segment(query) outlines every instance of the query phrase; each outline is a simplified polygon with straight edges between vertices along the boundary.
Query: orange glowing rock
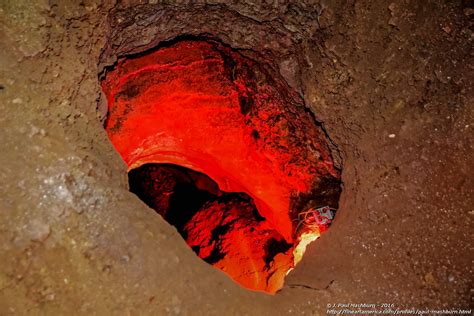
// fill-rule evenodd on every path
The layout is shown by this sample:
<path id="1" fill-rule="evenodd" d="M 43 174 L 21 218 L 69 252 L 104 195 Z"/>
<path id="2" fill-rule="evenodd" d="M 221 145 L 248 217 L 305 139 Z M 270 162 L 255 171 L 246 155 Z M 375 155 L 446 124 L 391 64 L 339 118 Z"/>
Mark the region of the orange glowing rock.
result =
<path id="1" fill-rule="evenodd" d="M 246 288 L 274 293 L 282 287 L 285 274 L 293 265 L 291 250 L 291 245 L 286 243 L 282 236 L 266 221 L 256 219 L 252 211 L 253 205 L 235 199 L 226 201 L 214 201 L 205 205 L 188 223 L 184 229 L 186 233 L 186 242 L 194 249 L 198 256 L 226 273 L 237 282 Z"/>
<path id="2" fill-rule="evenodd" d="M 332 175 L 337 176 L 324 137 L 303 107 L 296 107 L 294 97 L 279 93 L 285 89 L 281 82 L 269 78 L 265 71 L 249 60 L 219 44 L 197 41 L 183 41 L 140 57 L 120 60 L 114 70 L 108 73 L 101 85 L 108 99 L 109 111 L 106 128 L 112 142 L 130 169 L 149 163 L 173 163 L 204 173 L 216 181 L 221 190 L 229 192 L 245 192 L 253 198 L 259 211 L 288 242 L 292 241 L 292 225 L 290 217 L 290 198 L 308 192 L 321 176 Z"/>
<path id="3" fill-rule="evenodd" d="M 293 259 L 294 225 L 292 219 L 300 210 L 295 208 L 301 196 L 308 196 L 326 179 L 339 179 L 339 172 L 334 168 L 325 137 L 299 99 L 280 79 L 274 78 L 261 66 L 219 43 L 199 41 L 182 41 L 141 56 L 119 60 L 115 68 L 106 75 L 101 85 L 108 101 L 109 113 L 106 124 L 108 135 L 130 170 L 152 163 L 179 165 L 207 175 L 225 192 L 243 192 L 249 195 L 264 220 L 253 219 L 248 204 L 223 204 L 218 201 L 204 205 L 185 227 L 186 240 L 199 256 L 225 272 L 245 287 L 272 293 L 282 287 L 285 274 L 301 257 L 308 242 L 317 238 L 316 234 L 298 237 Z M 155 203 L 167 204 L 166 199 L 156 198 Z M 209 184 L 196 184 L 202 188 Z"/>

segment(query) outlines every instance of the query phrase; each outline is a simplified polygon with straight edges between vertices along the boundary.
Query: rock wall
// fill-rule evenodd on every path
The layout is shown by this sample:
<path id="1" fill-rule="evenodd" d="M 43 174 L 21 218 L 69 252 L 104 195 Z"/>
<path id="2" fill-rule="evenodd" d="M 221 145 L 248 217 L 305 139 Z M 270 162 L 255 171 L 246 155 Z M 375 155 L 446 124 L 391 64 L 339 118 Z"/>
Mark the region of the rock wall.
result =
<path id="1" fill-rule="evenodd" d="M 471 58 L 472 36 L 469 19 L 473 12 L 466 2 L 406 1 L 357 1 L 287 2 L 277 5 L 246 1 L 192 5 L 131 1 L 97 3 L 93 1 L 16 1 L 1 2 L 0 118 L 0 309 L 6 314 L 259 314 L 325 314 L 327 304 L 359 302 L 392 303 L 399 307 L 465 307 L 470 303 L 472 219 L 472 117 Z M 339 150 L 344 185 L 338 217 L 332 228 L 316 243 L 310 246 L 300 265 L 287 278 L 284 289 L 273 297 L 246 291 L 196 257 L 174 229 L 128 191 L 126 169 L 107 138 L 100 121 L 105 113 L 97 74 L 114 63 L 113 56 L 143 49 L 182 34 L 210 33 L 236 48 L 246 49 L 248 57 L 272 59 L 287 82 L 304 96 L 305 104 L 312 109 Z M 256 46 L 263 47 L 264 55 L 251 52 Z M 144 42 L 138 48 L 136 38 Z M 116 43 L 106 41 L 115 37 Z"/>

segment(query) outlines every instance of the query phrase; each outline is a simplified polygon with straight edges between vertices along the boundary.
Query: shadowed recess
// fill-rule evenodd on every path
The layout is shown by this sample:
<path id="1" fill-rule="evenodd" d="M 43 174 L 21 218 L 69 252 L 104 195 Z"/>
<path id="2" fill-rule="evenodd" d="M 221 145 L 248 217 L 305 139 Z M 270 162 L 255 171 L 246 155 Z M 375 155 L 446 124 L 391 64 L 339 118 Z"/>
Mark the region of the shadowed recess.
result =
<path id="1" fill-rule="evenodd" d="M 225 272 L 240 284 L 250 289 L 274 293 L 283 286 L 284 277 L 300 258 L 305 248 L 297 247 L 317 238 L 322 230 L 315 226 L 300 231 L 299 214 L 309 208 L 327 205 L 336 208 L 340 192 L 340 172 L 334 166 L 325 134 L 305 108 L 302 101 L 280 77 L 272 75 L 266 67 L 244 57 L 237 52 L 217 42 L 184 40 L 168 44 L 143 54 L 119 59 L 114 69 L 108 72 L 102 82 L 102 87 L 108 101 L 109 112 L 105 127 L 112 142 L 129 168 L 131 190 L 175 227 L 199 257 Z"/>

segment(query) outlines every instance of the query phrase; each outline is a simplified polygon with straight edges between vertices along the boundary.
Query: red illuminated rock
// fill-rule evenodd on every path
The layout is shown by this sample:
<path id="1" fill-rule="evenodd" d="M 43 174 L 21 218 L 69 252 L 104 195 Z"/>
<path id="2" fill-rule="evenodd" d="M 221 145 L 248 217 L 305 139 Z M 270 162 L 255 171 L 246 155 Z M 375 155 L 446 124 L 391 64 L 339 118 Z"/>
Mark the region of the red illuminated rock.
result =
<path id="1" fill-rule="evenodd" d="M 199 257 L 225 272 L 238 283 L 250 289 L 273 293 L 282 287 L 285 274 L 293 265 L 293 248 L 258 212 L 252 199 L 242 193 L 227 193 L 219 191 L 216 184 L 210 179 L 204 175 L 175 165 L 159 164 L 147 164 L 129 172 L 130 191 L 136 194 L 146 203 L 160 214 L 170 223 L 174 225 Z"/>
<path id="2" fill-rule="evenodd" d="M 216 43 L 193 41 L 182 41 L 139 57 L 120 60 L 114 70 L 108 73 L 102 85 L 108 100 L 109 112 L 106 128 L 112 142 L 130 169 L 149 163 L 170 163 L 180 165 L 203 173 L 215 180 L 221 190 L 228 192 L 245 192 L 253 198 L 258 210 L 287 241 L 291 243 L 293 229 L 290 215 L 296 211 L 291 209 L 293 199 L 311 192 L 323 178 L 335 178 L 339 176 L 333 165 L 322 131 L 317 127 L 298 99 L 288 90 L 283 81 L 272 78 L 262 67 L 231 50 Z"/>
<path id="3" fill-rule="evenodd" d="M 199 212 L 195 214 L 185 227 L 186 241 L 200 257 L 226 273 L 238 283 L 250 289 L 273 293 L 282 287 L 285 274 L 293 265 L 293 259 L 291 245 L 287 244 L 281 235 L 270 226 L 268 222 L 255 216 L 254 205 L 236 198 L 232 199 L 223 198 L 206 204 Z"/>

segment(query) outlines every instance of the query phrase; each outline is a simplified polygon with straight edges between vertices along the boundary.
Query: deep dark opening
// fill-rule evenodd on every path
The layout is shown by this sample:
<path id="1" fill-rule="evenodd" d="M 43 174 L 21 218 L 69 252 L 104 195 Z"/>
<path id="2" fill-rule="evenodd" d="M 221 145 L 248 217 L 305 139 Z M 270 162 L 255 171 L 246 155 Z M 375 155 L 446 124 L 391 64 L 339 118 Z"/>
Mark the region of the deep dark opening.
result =
<path id="1" fill-rule="evenodd" d="M 292 246 L 272 230 L 265 226 L 265 218 L 260 215 L 252 198 L 244 193 L 233 192 L 229 193 L 221 191 L 216 183 L 205 174 L 183 167 L 171 164 L 145 164 L 129 172 L 129 180 L 130 190 L 168 222 L 174 226 L 181 235 L 190 245 L 192 250 L 207 263 L 214 265 L 227 261 L 238 262 L 241 255 L 250 257 L 254 255 L 263 259 L 265 268 L 271 270 L 274 259 L 279 253 L 288 258 L 288 253 Z M 245 245 L 247 234 L 260 236 L 254 239 L 261 240 L 257 250 L 252 250 L 251 253 L 243 254 L 228 249 L 229 244 L 244 244 L 244 249 L 255 245 Z M 225 263 L 227 267 L 232 265 Z"/>
<path id="2" fill-rule="evenodd" d="M 111 140 L 129 168 L 130 190 L 177 229 L 191 249 L 202 259 L 223 271 L 238 283 L 247 288 L 272 293 L 282 288 L 285 275 L 302 257 L 307 244 L 317 239 L 327 228 L 332 220 L 340 192 L 340 171 L 334 164 L 324 131 L 304 108 L 298 95 L 264 64 L 259 64 L 227 46 L 215 41 L 193 40 L 181 40 L 140 54 L 119 59 L 114 68 L 107 72 L 102 82 L 102 87 L 108 101 L 109 111 L 105 127 Z M 323 216 L 330 217 L 330 221 L 321 222 Z"/>
<path id="3" fill-rule="evenodd" d="M 159 214 L 168 222 L 177 228 L 178 231 L 186 240 L 187 234 L 184 227 L 198 211 L 206 204 L 212 204 L 212 202 L 225 203 L 231 201 L 245 204 L 252 209 L 252 213 L 256 221 L 262 221 L 266 219 L 260 215 L 251 197 L 244 193 L 234 192 L 223 192 L 213 180 L 204 174 L 181 166 L 170 164 L 146 164 L 128 172 L 130 191 L 135 194 L 151 208 Z"/>
<path id="4" fill-rule="evenodd" d="M 183 236 L 184 232 L 183 227 L 201 207 L 207 202 L 215 199 L 222 194 L 219 190 L 217 184 L 205 175 L 180 166 L 169 164 L 146 164 L 129 172 L 129 179 L 130 191 L 134 193 L 143 201 L 176 228 Z"/>

